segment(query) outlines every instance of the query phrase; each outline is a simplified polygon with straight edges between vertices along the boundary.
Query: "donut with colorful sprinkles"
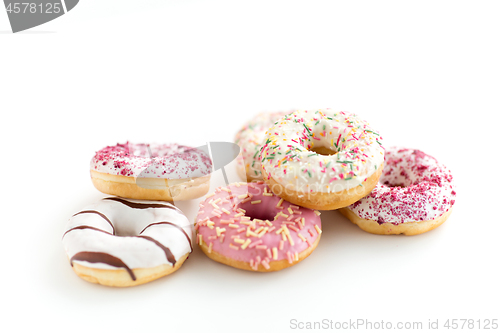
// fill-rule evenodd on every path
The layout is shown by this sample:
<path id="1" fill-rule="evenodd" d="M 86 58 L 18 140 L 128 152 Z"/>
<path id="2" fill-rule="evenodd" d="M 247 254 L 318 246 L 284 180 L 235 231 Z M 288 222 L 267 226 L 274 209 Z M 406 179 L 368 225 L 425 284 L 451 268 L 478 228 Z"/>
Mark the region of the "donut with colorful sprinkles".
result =
<path id="1" fill-rule="evenodd" d="M 104 193 L 132 199 L 172 201 L 193 199 L 205 195 L 209 189 L 210 174 L 212 170 L 212 163 L 210 157 L 202 150 L 174 143 L 170 144 L 136 144 L 127 142 L 123 144 L 118 144 L 114 146 L 108 146 L 96 152 L 90 163 L 90 171 L 92 182 L 97 189 Z"/>
<path id="2" fill-rule="evenodd" d="M 340 212 L 365 231 L 376 234 L 394 234 L 417 235 L 436 228 L 446 221 L 450 215 L 455 201 L 456 192 L 451 172 L 434 158 L 418 150 L 394 147 L 386 150 L 385 166 L 378 184 L 370 194 L 351 205 L 340 210 Z"/>
<path id="3" fill-rule="evenodd" d="M 323 110 L 300 110 L 283 117 L 267 130 L 260 156 L 264 181 L 269 185 L 273 193 L 296 205 L 313 209 L 330 210 L 348 206 L 370 193 L 377 183 L 383 168 L 384 154 L 381 136 L 364 121 L 356 115 L 345 112 L 336 112 L 329 109 Z"/>
<path id="4" fill-rule="evenodd" d="M 253 183 L 233 183 L 226 187 L 219 187 L 201 203 L 195 227 L 197 231 L 197 243 L 204 253 L 210 258 L 218 262 L 240 269 L 263 272 L 277 271 L 296 264 L 311 254 L 318 244 L 322 232 L 321 225 L 320 212 L 294 205 L 273 194 L 265 183 L 261 181 Z"/>
<path id="5" fill-rule="evenodd" d="M 262 112 L 253 118 L 242 127 L 235 137 L 235 143 L 241 147 L 242 157 L 237 160 L 238 173 L 241 178 L 250 182 L 254 180 L 262 180 L 261 165 L 259 154 L 266 130 L 272 126 L 275 122 L 285 115 L 292 112 Z"/>

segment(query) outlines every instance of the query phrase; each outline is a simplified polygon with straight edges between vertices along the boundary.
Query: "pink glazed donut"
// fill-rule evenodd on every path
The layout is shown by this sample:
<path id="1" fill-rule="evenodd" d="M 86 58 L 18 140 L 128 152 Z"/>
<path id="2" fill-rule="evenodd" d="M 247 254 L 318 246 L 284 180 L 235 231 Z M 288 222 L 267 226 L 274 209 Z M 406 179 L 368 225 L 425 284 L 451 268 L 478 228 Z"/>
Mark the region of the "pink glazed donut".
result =
<path id="1" fill-rule="evenodd" d="M 365 231 L 376 234 L 398 234 L 413 235 L 420 234 L 433 229 L 445 222 L 451 213 L 455 200 L 456 192 L 451 172 L 434 158 L 418 150 L 394 147 L 386 149 L 384 169 L 377 185 L 370 194 L 351 205 L 340 210 L 343 214 Z"/>
<path id="2" fill-rule="evenodd" d="M 241 269 L 264 272 L 275 271 L 294 265 L 310 255 L 319 242 L 321 233 L 321 225 L 320 212 L 294 205 L 273 194 L 267 185 L 262 182 L 255 183 L 235 183 L 228 186 L 218 188 L 201 203 L 195 227 L 197 231 L 197 243 L 205 254 L 210 258 L 221 263 Z"/>

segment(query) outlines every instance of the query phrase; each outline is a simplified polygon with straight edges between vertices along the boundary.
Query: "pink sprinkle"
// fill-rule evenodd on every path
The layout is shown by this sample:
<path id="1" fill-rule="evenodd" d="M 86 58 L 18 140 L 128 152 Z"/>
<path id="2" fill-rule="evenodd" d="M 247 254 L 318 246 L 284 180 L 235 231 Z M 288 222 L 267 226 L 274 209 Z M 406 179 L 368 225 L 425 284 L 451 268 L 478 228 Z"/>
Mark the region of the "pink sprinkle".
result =
<path id="1" fill-rule="evenodd" d="M 286 255 L 287 254 L 288 261 L 291 265 L 293 262 L 293 258 L 291 253 L 289 252 L 291 251 L 287 251 Z"/>
<path id="2" fill-rule="evenodd" d="M 310 238 L 306 238 L 306 242 L 307 242 L 309 247 L 312 247 L 312 245 L 309 239 Z"/>
<path id="3" fill-rule="evenodd" d="M 258 245 L 263 243 L 263 240 L 258 240 L 254 242 L 250 244 L 249 244 L 248 248 L 252 248 Z"/>

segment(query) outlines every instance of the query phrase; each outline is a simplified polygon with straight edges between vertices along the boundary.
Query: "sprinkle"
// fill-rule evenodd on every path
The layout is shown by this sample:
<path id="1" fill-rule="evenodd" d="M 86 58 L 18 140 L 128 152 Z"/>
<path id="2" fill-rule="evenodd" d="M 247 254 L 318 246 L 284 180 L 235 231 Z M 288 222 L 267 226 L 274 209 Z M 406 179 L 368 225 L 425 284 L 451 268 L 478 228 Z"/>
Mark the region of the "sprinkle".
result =
<path id="1" fill-rule="evenodd" d="M 220 209 L 225 213 L 229 215 L 231 214 L 227 209 L 223 208 Z"/>
<path id="2" fill-rule="evenodd" d="M 267 249 L 267 245 L 256 245 L 255 248 L 258 249 L 265 250 Z M 251 245 L 254 243 L 250 244 Z"/>
<path id="3" fill-rule="evenodd" d="M 239 225 L 235 224 L 229 224 L 228 227 L 237 229 L 238 227 L 239 229 Z"/>
<path id="4" fill-rule="evenodd" d="M 241 247 L 243 250 L 246 249 L 251 242 L 251 241 L 250 239 L 246 239 L 246 240 Z"/>
<path id="5" fill-rule="evenodd" d="M 251 201 L 251 204 L 257 204 L 261 203 L 261 200 L 257 200 L 255 201 Z"/>
<path id="6" fill-rule="evenodd" d="M 223 228 L 216 227 L 216 233 L 218 237 L 224 232 L 227 231 L 225 230 L 227 229 Z"/>
<path id="7" fill-rule="evenodd" d="M 322 215 L 321 214 L 318 210 L 314 210 L 314 213 L 318 216 Z"/>
<path id="8" fill-rule="evenodd" d="M 198 236 L 198 243 L 199 245 L 203 245 L 203 236 L 204 235 L 200 234 Z"/>
<path id="9" fill-rule="evenodd" d="M 285 199 L 281 198 L 277 205 L 276 206 L 276 207 L 280 207 L 284 200 Z"/>
<path id="10" fill-rule="evenodd" d="M 273 255 L 273 257 L 272 255 L 273 260 L 277 260 L 278 258 L 278 249 L 275 247 L 273 247 L 272 251 Z"/>
<path id="11" fill-rule="evenodd" d="M 255 237 L 259 238 L 259 235 L 256 233 L 250 230 L 250 228 L 247 228 L 246 236 L 249 237 Z"/>
<path id="12" fill-rule="evenodd" d="M 288 263 L 289 262 L 291 265 L 293 262 L 293 258 L 290 252 L 291 251 L 287 251 L 286 255 L 287 254 Z"/>
<path id="13" fill-rule="evenodd" d="M 316 230 L 318 233 L 319 234 L 323 233 L 322 232 L 322 230 L 317 226 L 319 225 L 316 225 L 314 226 Z"/>
<path id="14" fill-rule="evenodd" d="M 247 197 L 247 194 L 243 194 L 238 196 L 239 199 L 243 199 Z"/>
<path id="15" fill-rule="evenodd" d="M 213 244 L 211 241 L 208 248 L 208 253 L 211 253 L 212 251 Z"/>
<path id="16" fill-rule="evenodd" d="M 267 232 L 269 228 L 267 227 L 265 227 L 264 230 L 263 230 L 259 233 L 257 237 L 260 238 Z"/>
<path id="17" fill-rule="evenodd" d="M 254 242 L 249 245 L 249 248 L 252 248 L 257 246 L 258 245 L 262 244 L 263 242 L 263 240 L 258 240 Z"/>
<path id="18" fill-rule="evenodd" d="M 239 248 L 233 244 L 231 243 L 230 242 L 229 247 L 235 250 L 239 250 Z"/>
<path id="19" fill-rule="evenodd" d="M 246 241 L 240 238 L 235 238 L 232 240 L 236 243 L 240 244 L 244 244 L 245 242 Z"/>
<path id="20" fill-rule="evenodd" d="M 285 243 L 281 240 L 280 239 L 279 246 L 279 250 L 283 250 L 284 244 Z"/>
<path id="21" fill-rule="evenodd" d="M 306 242 L 306 238 L 301 234 L 299 233 L 297 234 L 302 241 Z"/>

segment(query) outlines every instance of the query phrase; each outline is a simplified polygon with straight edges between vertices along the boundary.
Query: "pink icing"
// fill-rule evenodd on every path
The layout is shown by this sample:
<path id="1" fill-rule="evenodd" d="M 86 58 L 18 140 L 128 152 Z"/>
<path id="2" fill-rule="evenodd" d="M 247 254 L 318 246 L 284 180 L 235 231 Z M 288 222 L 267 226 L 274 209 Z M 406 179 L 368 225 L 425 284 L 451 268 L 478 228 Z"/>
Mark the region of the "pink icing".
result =
<path id="1" fill-rule="evenodd" d="M 287 259 L 291 263 L 297 259 L 299 254 L 313 244 L 321 232 L 321 220 L 318 211 L 296 206 L 271 193 L 269 187 L 261 181 L 257 183 L 237 183 L 224 187 L 217 188 L 214 194 L 201 203 L 195 228 L 198 232 L 197 242 L 203 241 L 211 250 L 231 259 L 250 263 L 253 269 L 257 271 L 259 264 L 268 269 L 270 261 Z"/>
<path id="2" fill-rule="evenodd" d="M 209 174 L 212 170 L 212 164 L 209 156 L 199 149 L 176 144 L 135 144 L 127 142 L 124 144 L 118 144 L 114 146 L 108 146 L 96 152 L 91 162 L 91 169 L 96 171 L 110 174 L 134 177 L 177 179 L 181 179 L 205 176 Z"/>
<path id="3" fill-rule="evenodd" d="M 440 216 L 454 205 L 456 193 L 451 172 L 434 158 L 418 150 L 393 147 L 386 150 L 383 173 L 372 193 L 348 207 L 361 218 L 373 220 L 380 224 L 385 223 L 399 224 L 407 222 L 431 220 Z"/>

